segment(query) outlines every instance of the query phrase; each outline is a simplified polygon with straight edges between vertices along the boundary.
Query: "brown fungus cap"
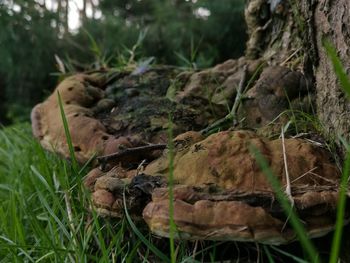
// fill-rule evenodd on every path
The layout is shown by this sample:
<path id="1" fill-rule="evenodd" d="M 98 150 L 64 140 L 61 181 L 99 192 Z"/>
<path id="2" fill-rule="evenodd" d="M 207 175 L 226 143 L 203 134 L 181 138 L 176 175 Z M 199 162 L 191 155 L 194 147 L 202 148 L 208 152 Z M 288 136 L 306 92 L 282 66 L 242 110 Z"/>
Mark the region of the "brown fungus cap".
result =
<path id="1" fill-rule="evenodd" d="M 265 157 L 284 190 L 286 186 L 286 179 L 282 143 L 282 139 L 272 140 L 259 136 L 253 132 L 243 130 L 219 132 L 206 138 L 197 132 L 187 132 L 174 138 L 174 220 L 177 228 L 176 237 L 183 239 L 227 240 L 248 241 L 270 244 L 283 244 L 295 240 L 296 236 L 265 175 L 260 169 L 253 154 L 249 151 L 249 146 L 254 145 Z M 86 181 L 93 193 L 92 197 L 94 206 L 100 214 L 105 216 L 122 217 L 124 212 L 123 195 L 124 188 L 128 212 L 136 219 L 143 217 L 152 232 L 160 236 L 169 237 L 169 190 L 167 186 L 168 170 L 168 150 L 165 150 L 162 156 L 145 167 L 144 173 L 140 174 L 135 170 L 126 172 L 117 167 L 106 173 L 100 173 L 94 170 L 87 177 Z M 321 236 L 332 230 L 334 226 L 340 176 L 340 172 L 332 162 L 326 150 L 300 139 L 285 139 L 286 156 L 294 206 L 310 238 Z"/>
<path id="2" fill-rule="evenodd" d="M 249 241 L 270 244 L 280 244 L 287 243 L 294 240 L 296 236 L 290 226 L 286 224 L 287 220 L 283 213 L 275 203 L 274 197 L 269 193 L 261 193 L 257 192 L 249 194 L 230 191 L 221 193 L 216 195 L 210 192 L 205 192 L 206 189 L 176 186 L 174 190 L 175 197 L 174 202 L 174 212 L 173 217 L 176 225 L 178 238 L 194 240 L 196 239 L 219 240 Z M 310 204 L 305 199 L 306 194 L 294 198 L 298 210 L 306 227 L 309 237 L 318 237 L 326 234 L 333 229 L 334 222 L 335 204 L 337 200 L 337 192 L 323 191 L 321 192 L 312 192 L 312 200 Z M 160 236 L 169 236 L 169 197 L 163 193 L 170 191 L 166 188 L 160 188 L 154 190 L 153 197 L 153 201 L 147 205 L 143 212 L 143 216 L 149 226 L 151 231 Z M 186 190 L 184 197 L 177 192 Z M 324 210 L 319 206 L 325 206 Z"/>
<path id="3" fill-rule="evenodd" d="M 190 74 L 183 73 L 184 77 L 187 77 L 186 85 L 180 86 L 174 99 L 180 102 L 186 102 L 190 100 L 194 101 L 199 99 L 204 102 L 209 102 L 217 107 L 222 106 L 231 105 L 237 93 L 237 88 L 242 78 L 243 67 L 247 66 L 248 79 L 256 72 L 263 62 L 260 60 L 248 60 L 243 57 L 236 59 L 231 59 L 219 64 L 214 67 Z M 199 105 L 204 110 L 209 105 L 202 104 L 204 105 Z"/>
<path id="4" fill-rule="evenodd" d="M 93 154 L 97 152 L 101 153 L 110 137 L 105 128 L 99 120 L 93 118 L 93 113 L 90 107 L 99 100 L 104 97 L 104 92 L 99 86 L 95 86 L 103 81 L 103 75 L 93 75 L 79 74 L 67 78 L 59 84 L 55 91 L 46 101 L 35 106 L 31 116 L 33 133 L 40 141 L 44 148 L 57 152 L 68 158 L 69 156 L 68 146 L 66 142 L 66 137 L 62 122 L 58 99 L 58 91 L 61 97 L 64 111 L 69 125 L 69 129 L 77 159 L 81 162 L 87 161 Z"/>
<path id="5" fill-rule="evenodd" d="M 135 147 L 149 143 L 165 143 L 167 139 L 167 130 L 169 126 L 169 112 L 173 118 L 173 133 L 177 135 L 189 130 L 200 130 L 205 128 L 211 123 L 227 114 L 227 108 L 232 102 L 236 91 L 231 89 L 237 86 L 241 79 L 242 67 L 247 64 L 249 74 L 253 74 L 260 63 L 259 61 L 247 61 L 242 58 L 237 60 L 229 60 L 212 68 L 198 72 L 182 72 L 175 68 L 160 66 L 150 68 L 141 75 L 134 75 L 129 72 L 123 72 L 104 71 L 88 74 L 77 74 L 64 79 L 57 87 L 50 97 L 33 108 L 31 117 L 33 133 L 46 149 L 57 152 L 69 159 L 69 153 L 58 101 L 58 92 L 60 93 L 76 156 L 79 162 L 84 163 L 94 154 L 101 155 L 117 152 L 126 148 Z M 142 161 L 142 158 L 154 159 L 158 154 L 151 156 L 139 156 L 131 160 L 124 160 L 124 164 L 131 162 L 136 163 Z M 202 82 L 210 79 L 209 93 L 207 91 L 208 87 L 204 88 Z M 170 98 L 171 90 L 176 86 L 175 97 Z M 216 90 L 218 83 L 222 83 L 220 90 Z M 210 92 L 210 104 L 207 97 Z"/>
<path id="6" fill-rule="evenodd" d="M 203 118 L 201 110 L 192 105 L 186 105 L 169 100 L 166 96 L 168 88 L 172 85 L 172 79 L 177 76 L 179 70 L 165 67 L 151 68 L 141 75 L 133 75 L 127 72 L 114 73 L 109 71 L 96 74 L 77 74 L 63 80 L 57 87 L 53 94 L 43 102 L 34 107 L 31 114 L 33 134 L 46 149 L 59 153 L 69 159 L 69 153 L 58 101 L 58 91 L 62 99 L 63 108 L 66 116 L 76 156 L 79 162 L 84 163 L 94 154 L 105 155 L 121 151 L 127 148 L 137 147 L 151 143 L 166 143 L 168 135 L 167 130 L 169 126 L 169 113 L 173 118 L 173 131 L 175 135 L 182 133 L 188 130 L 200 130 L 207 126 L 209 122 L 213 121 L 214 115 L 209 113 Z M 135 166 L 144 159 L 152 160 L 159 155 L 159 151 L 154 154 L 148 153 L 138 156 L 134 155 L 122 161 L 124 165 Z"/>
<path id="7" fill-rule="evenodd" d="M 240 130 L 242 131 L 225 131 L 214 134 L 200 141 L 196 137 L 196 133 L 192 132 L 191 136 L 186 140 L 193 140 L 193 143 L 185 146 L 179 144 L 174 159 L 174 177 L 179 184 L 184 184 L 194 186 L 213 184 L 225 189 L 238 189 L 249 192 L 258 191 L 272 191 L 270 186 L 254 157 L 249 150 L 250 145 L 253 145 L 264 155 L 277 178 L 285 185 L 285 175 L 284 163 L 281 139 L 271 140 L 258 136 L 255 132 Z M 300 139 L 285 139 L 285 145 L 290 181 L 293 181 L 292 187 L 306 187 L 327 185 L 338 186 L 339 175 L 338 169 L 331 163 L 329 154 L 324 150 L 312 144 Z M 166 176 L 168 172 L 168 155 L 166 151 L 162 157 L 154 161 L 146 167 L 145 174 L 161 174 Z M 175 137 L 175 146 L 179 139 Z"/>
<path id="8" fill-rule="evenodd" d="M 76 156 L 80 162 L 86 162 L 94 153 L 101 154 L 118 153 L 128 148 L 166 141 L 169 109 L 174 113 L 174 134 L 180 134 L 174 141 L 175 219 L 179 237 L 189 239 L 240 240 L 276 244 L 286 243 L 295 239 L 295 235 L 290 227 L 270 185 L 248 147 L 253 144 L 265 157 L 278 180 L 286 188 L 286 177 L 281 139 L 270 140 L 249 131 L 229 131 L 217 133 L 206 138 L 199 133 L 192 131 L 181 134 L 185 131 L 203 129 L 215 118 L 200 105 L 190 103 L 194 97 L 205 102 L 200 89 L 202 79 L 212 76 L 227 88 L 235 86 L 241 78 L 241 72 L 236 70 L 242 61 L 228 61 L 212 69 L 183 80 L 178 96 L 174 98 L 176 102 L 167 100 L 165 96 L 175 72 L 160 69 L 150 70 L 141 76 L 122 74 L 111 85 L 104 74 L 79 74 L 65 79 L 48 99 L 34 108 L 32 112 L 32 125 L 34 134 L 45 148 L 69 157 L 56 91 L 60 92 Z M 143 217 L 153 232 L 162 236 L 169 236 L 169 201 L 167 184 L 168 168 L 168 150 L 163 152 L 130 155 L 125 159 L 109 164 L 109 172 L 103 172 L 96 168 L 90 172 L 85 181 L 86 186 L 92 191 L 93 204 L 99 213 L 106 216 L 121 217 L 124 211 L 123 196 L 125 187 L 126 207 L 134 218 Z M 340 173 L 331 161 L 329 155 L 325 150 L 300 139 L 286 139 L 284 143 L 292 194 L 296 209 L 310 237 L 323 235 L 333 229 L 338 192 Z M 243 102 L 242 107 L 248 126 L 255 128 L 269 121 L 285 109 L 286 96 L 296 98 L 305 91 L 305 82 L 301 73 L 291 71 L 282 67 L 269 67 L 261 75 L 254 87 L 247 93 L 251 95 L 251 107 Z M 225 89 L 223 93 L 211 94 L 217 105 L 221 105 L 226 98 L 235 95 L 235 90 Z M 265 103 L 267 98 L 282 103 L 279 112 L 268 112 L 270 103 Z M 141 172 L 136 167 L 144 159 L 152 160 L 158 157 Z M 256 125 L 254 112 L 258 112 L 258 116 L 267 117 Z M 259 64 L 253 61 L 248 70 L 251 75 Z"/>
<path id="9" fill-rule="evenodd" d="M 228 240 L 251 241 L 272 244 L 282 244 L 294 240 L 296 236 L 287 222 L 287 218 L 276 200 L 274 192 L 267 179 L 249 150 L 249 146 L 253 145 L 263 154 L 281 185 L 286 187 L 286 180 L 282 144 L 282 139 L 270 140 L 258 136 L 254 133 L 246 131 L 227 131 L 212 135 L 202 141 L 198 141 L 191 145 L 175 150 L 174 169 L 174 179 L 177 184 L 174 189 L 174 220 L 177 227 L 178 238 L 192 239 Z M 339 170 L 331 163 L 330 158 L 326 151 L 307 142 L 297 139 L 286 139 L 285 143 L 289 177 L 296 210 L 311 238 L 326 234 L 333 228 L 337 201 L 340 176 Z M 169 236 L 169 197 L 167 188 L 158 188 L 153 191 L 152 200 L 144 209 L 143 216 L 152 232 L 162 236 Z M 162 174 L 166 176 L 168 172 L 168 162 L 165 155 L 147 166 L 145 172 L 149 174 Z"/>

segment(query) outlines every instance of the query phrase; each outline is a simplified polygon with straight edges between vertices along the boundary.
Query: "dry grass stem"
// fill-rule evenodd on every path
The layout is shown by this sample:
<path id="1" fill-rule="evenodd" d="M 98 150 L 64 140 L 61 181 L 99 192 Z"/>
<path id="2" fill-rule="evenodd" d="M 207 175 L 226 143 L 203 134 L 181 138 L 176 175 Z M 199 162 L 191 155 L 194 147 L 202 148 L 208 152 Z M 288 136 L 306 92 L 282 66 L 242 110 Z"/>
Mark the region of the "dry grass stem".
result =
<path id="1" fill-rule="evenodd" d="M 142 160 L 142 161 L 138 166 L 136 170 L 136 176 L 143 172 L 144 170 L 144 165 L 146 161 L 146 159 Z"/>
<path id="2" fill-rule="evenodd" d="M 281 130 L 282 145 L 283 151 L 283 156 L 285 171 L 286 183 L 286 187 L 285 192 L 292 205 L 293 207 L 294 205 L 294 200 L 292 196 L 291 189 L 291 184 L 288 169 L 287 157 L 286 152 L 285 144 L 285 140 L 283 128 Z"/>
<path id="3" fill-rule="evenodd" d="M 314 170 L 318 168 L 319 167 L 315 167 L 311 169 L 295 179 L 290 183 L 293 183 L 297 181 L 302 178 L 308 174 L 312 173 Z"/>

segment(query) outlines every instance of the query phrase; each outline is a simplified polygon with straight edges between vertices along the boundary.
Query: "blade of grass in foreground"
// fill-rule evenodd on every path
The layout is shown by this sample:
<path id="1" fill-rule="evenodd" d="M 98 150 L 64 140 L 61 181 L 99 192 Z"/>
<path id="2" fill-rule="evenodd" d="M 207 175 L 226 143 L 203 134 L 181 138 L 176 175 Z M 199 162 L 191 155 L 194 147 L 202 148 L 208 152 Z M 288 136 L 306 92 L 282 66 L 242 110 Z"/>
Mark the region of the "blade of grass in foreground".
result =
<path id="1" fill-rule="evenodd" d="M 125 214 L 127 220 L 133 231 L 139 238 L 147 247 L 150 250 L 158 257 L 161 259 L 161 262 L 170 262 L 169 258 L 156 247 L 148 240 L 145 237 L 139 230 L 133 222 L 127 210 L 125 194 L 125 192 L 124 190 L 123 197 L 123 202 Z"/>
<path id="2" fill-rule="evenodd" d="M 168 140 L 168 146 L 169 150 L 168 154 L 169 162 L 169 175 L 168 179 L 169 203 L 169 221 L 170 231 L 169 235 L 170 249 L 171 262 L 176 263 L 176 255 L 175 250 L 174 237 L 176 230 L 176 225 L 174 221 L 174 195 L 173 191 L 174 173 L 174 153 L 173 132 L 173 124 L 171 118 L 172 117 L 169 117 Z"/>
<path id="3" fill-rule="evenodd" d="M 335 230 L 333 237 L 331 253 L 330 258 L 330 263 L 337 263 L 338 261 L 339 253 L 341 245 L 342 233 L 344 225 L 344 220 L 346 205 L 348 181 L 349 177 L 350 169 L 350 151 L 348 150 L 342 174 L 340 186 L 337 209 L 337 214 Z"/>
<path id="4" fill-rule="evenodd" d="M 338 199 L 337 211 L 337 215 L 334 235 L 333 237 L 331 253 L 330 258 L 330 263 L 334 263 L 338 262 L 339 253 L 340 249 L 342 236 L 342 232 L 344 224 L 344 217 L 345 213 L 346 205 L 348 182 L 350 170 L 350 150 L 347 149 L 346 159 L 343 168 Z M 323 41 L 323 47 L 325 48 L 327 56 L 331 60 L 333 67 L 335 73 L 339 81 L 342 88 L 350 99 L 350 80 L 346 73 L 344 68 L 335 48 L 330 41 L 325 38 Z"/>
<path id="5" fill-rule="evenodd" d="M 274 191 L 278 200 L 290 222 L 301 244 L 303 249 L 307 255 L 310 261 L 311 262 L 315 263 L 319 262 L 319 257 L 317 252 L 314 246 L 310 240 L 304 227 L 300 221 L 297 215 L 284 192 L 280 183 L 274 175 L 265 158 L 255 146 L 251 145 L 249 148 L 251 153 L 252 153 L 263 172 L 266 176 Z"/>
<path id="6" fill-rule="evenodd" d="M 325 48 L 327 56 L 331 60 L 334 70 L 335 73 L 340 82 L 341 86 L 346 93 L 347 93 L 348 97 L 350 97 L 350 81 L 338 56 L 336 50 L 329 40 L 325 39 L 323 39 L 323 47 Z"/>
<path id="7" fill-rule="evenodd" d="M 272 255 L 271 254 L 267 246 L 265 245 L 263 245 L 263 249 L 266 255 L 267 255 L 268 261 L 268 262 L 272 263 L 276 263 L 275 262 Z"/>
<path id="8" fill-rule="evenodd" d="M 282 250 L 283 249 L 279 249 L 275 246 L 270 246 L 270 248 L 285 256 L 298 263 L 309 263 L 308 261 L 301 259 L 300 258 L 293 255 L 287 252 Z"/>
<path id="9" fill-rule="evenodd" d="M 74 150 L 68 124 L 63 107 L 63 105 L 61 97 L 59 92 L 57 90 L 58 101 L 61 115 L 62 121 L 64 128 L 66 138 L 72 162 L 73 171 L 78 172 L 78 163 L 75 156 Z"/>

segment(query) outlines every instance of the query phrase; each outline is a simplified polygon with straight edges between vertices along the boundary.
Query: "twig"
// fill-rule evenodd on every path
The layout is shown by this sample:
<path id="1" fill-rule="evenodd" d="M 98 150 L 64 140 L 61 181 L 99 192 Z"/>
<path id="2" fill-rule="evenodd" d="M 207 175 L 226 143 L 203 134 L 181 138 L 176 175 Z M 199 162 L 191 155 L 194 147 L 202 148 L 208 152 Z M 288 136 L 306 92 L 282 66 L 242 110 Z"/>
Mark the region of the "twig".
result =
<path id="1" fill-rule="evenodd" d="M 325 181 L 333 184 L 338 184 L 339 182 L 332 180 L 328 179 L 313 172 L 310 172 L 311 175 L 312 173 L 312 175 Z"/>
<path id="2" fill-rule="evenodd" d="M 300 48 L 298 48 L 298 49 L 294 51 L 291 55 L 280 64 L 280 66 L 283 66 L 291 59 L 302 49 Z"/>
<path id="3" fill-rule="evenodd" d="M 290 183 L 293 183 L 302 178 L 308 174 L 310 174 L 308 173 L 312 174 L 312 172 L 318 168 L 319 167 L 315 167 L 311 169 L 295 179 Z"/>
<path id="4" fill-rule="evenodd" d="M 239 84 L 237 91 L 237 96 L 236 94 L 235 100 L 230 113 L 233 119 L 233 124 L 234 126 L 238 124 L 237 118 L 236 114 L 237 115 L 238 108 L 240 104 L 242 96 L 243 89 L 246 81 L 247 75 L 247 65 L 244 65 L 243 70 L 242 77 Z"/>
<path id="5" fill-rule="evenodd" d="M 72 238 L 73 238 L 73 244 L 76 245 L 77 245 L 75 235 L 76 234 L 72 234 L 76 232 L 73 219 L 72 207 L 71 206 L 69 193 L 68 191 L 64 191 L 64 198 L 66 206 L 67 211 L 67 215 L 69 222 L 70 227 L 71 229 L 70 233 Z"/>
<path id="6" fill-rule="evenodd" d="M 71 206 L 70 201 L 69 195 L 68 191 L 64 191 L 64 198 L 66 206 L 68 219 L 70 223 L 72 230 L 75 231 L 73 223 L 73 215 Z"/>
<path id="7" fill-rule="evenodd" d="M 142 252 L 141 253 L 139 249 L 137 249 L 137 253 L 142 260 L 142 262 L 144 262 L 149 263 L 150 261 L 144 256 Z"/>
<path id="8" fill-rule="evenodd" d="M 119 152 L 108 155 L 101 156 L 97 158 L 97 159 L 100 164 L 104 164 L 109 161 L 113 160 L 117 160 L 119 158 L 127 156 L 133 154 L 141 152 L 149 151 L 162 150 L 166 148 L 167 146 L 167 144 L 149 144 L 151 145 L 139 146 L 141 147 L 128 148 Z"/>
<path id="9" fill-rule="evenodd" d="M 193 260 L 195 260 L 195 257 L 197 252 L 198 242 L 200 241 L 196 240 L 194 246 L 193 250 L 192 255 Z"/>
<path id="10" fill-rule="evenodd" d="M 237 111 L 241 101 L 244 87 L 246 82 L 247 74 L 247 65 L 244 65 L 243 70 L 242 77 L 238 86 L 237 91 L 237 92 L 234 103 L 229 114 L 228 114 L 223 118 L 216 121 L 212 124 L 210 125 L 206 128 L 202 130 L 201 131 L 202 134 L 205 134 L 218 127 L 219 127 L 224 124 L 228 121 L 232 120 L 233 122 L 233 126 L 235 126 L 238 124 L 237 115 Z"/>
<path id="11" fill-rule="evenodd" d="M 136 172 L 135 176 L 139 175 L 142 171 L 143 173 L 144 168 L 143 165 L 145 164 L 146 160 L 145 158 L 143 161 L 142 159 L 142 161 L 138 166 L 136 170 Z"/>

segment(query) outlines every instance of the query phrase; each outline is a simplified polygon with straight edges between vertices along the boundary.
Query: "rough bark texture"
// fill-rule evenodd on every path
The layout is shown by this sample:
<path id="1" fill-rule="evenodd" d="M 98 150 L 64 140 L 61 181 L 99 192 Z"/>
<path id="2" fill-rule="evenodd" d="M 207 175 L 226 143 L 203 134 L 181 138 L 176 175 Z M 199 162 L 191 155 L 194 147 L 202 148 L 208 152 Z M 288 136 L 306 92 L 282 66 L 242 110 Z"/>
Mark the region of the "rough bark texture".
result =
<path id="1" fill-rule="evenodd" d="M 315 45 L 318 55 L 319 60 L 315 67 L 315 75 L 317 95 L 317 103 L 318 115 L 327 130 L 331 134 L 344 136 L 348 141 L 350 138 L 349 134 L 350 128 L 350 105 L 348 100 L 341 91 L 339 83 L 333 71 L 332 65 L 326 55 L 322 45 L 322 38 L 327 37 L 335 46 L 348 74 L 350 67 L 350 2 L 347 0 L 332 1 L 328 0 L 321 0 L 314 6 L 314 19 L 315 37 L 316 41 Z"/>
<path id="2" fill-rule="evenodd" d="M 301 1 L 271 0 L 248 0 L 245 12 L 249 37 L 247 44 L 246 56 L 256 58 L 262 58 L 270 64 L 286 64 L 290 67 L 296 67 L 302 70 L 310 81 L 310 91 L 316 90 L 316 110 L 319 118 L 329 136 L 333 137 L 337 140 L 340 135 L 350 140 L 350 104 L 340 86 L 331 64 L 322 45 L 322 39 L 325 37 L 330 40 L 337 50 L 340 58 L 347 72 L 350 73 L 350 2 L 346 0 L 305 0 Z"/>
<path id="3" fill-rule="evenodd" d="M 288 62 L 293 61 L 292 58 L 297 57 L 298 51 L 300 54 L 302 43 L 298 33 L 298 24 L 294 21 L 293 10 L 287 1 L 252 0 L 248 0 L 245 12 L 245 17 L 247 25 L 249 37 L 246 50 L 246 57 L 255 59 L 258 58 L 262 58 L 271 65 L 281 64 L 285 64 Z"/>
<path id="4" fill-rule="evenodd" d="M 350 105 L 349 100 L 341 89 L 338 80 L 334 73 L 333 68 L 328 58 L 322 45 L 322 38 L 326 37 L 332 42 L 335 47 L 349 77 L 350 69 L 350 4 L 349 0 L 339 0 L 335 1 L 329 0 L 320 0 L 316 1 L 304 1 L 309 5 L 308 7 L 314 19 L 310 21 L 309 39 L 315 39 L 313 44 L 315 48 L 313 63 L 313 71 L 315 78 L 317 110 L 317 115 L 330 135 L 336 138 L 340 135 L 350 141 L 350 120 L 349 116 L 350 110 Z M 342 253 L 341 257 L 344 262 L 350 262 L 349 242 L 348 238 L 344 237 L 342 245 Z M 344 229 L 344 233 L 348 233 L 349 225 Z"/>
<path id="5" fill-rule="evenodd" d="M 304 73 L 311 82 L 310 88 L 315 88 L 316 94 L 316 109 L 317 115 L 329 137 L 335 139 L 339 146 L 342 144 L 338 141 L 339 135 L 350 141 L 350 105 L 349 100 L 341 89 L 339 82 L 333 70 L 332 64 L 328 58 L 322 43 L 324 36 L 334 45 L 348 75 L 350 74 L 350 0 L 305 0 L 301 1 L 293 0 L 289 1 L 283 0 L 247 0 L 247 11 L 252 2 L 260 3 L 260 5 L 269 4 L 272 11 L 272 5 L 287 7 L 284 16 L 284 22 L 278 21 L 284 25 L 284 29 L 288 31 L 282 35 L 287 36 L 293 34 L 293 29 L 298 28 L 298 32 L 296 37 L 292 39 L 293 44 L 285 45 L 286 41 L 286 37 L 281 37 L 275 42 L 280 43 L 280 57 L 285 57 L 286 49 L 292 51 L 294 47 L 301 47 L 302 51 L 303 62 L 301 66 Z M 345 262 L 350 262 L 349 243 L 347 238 L 343 238 L 342 259 Z M 264 48 L 257 57 L 265 56 L 274 50 L 273 45 L 269 44 L 264 44 Z M 271 43 L 271 35 L 266 34 L 258 37 L 262 38 L 254 43 Z M 250 44 L 248 41 L 247 48 L 247 55 L 251 55 L 250 48 Z M 349 232 L 349 226 L 344 229 L 344 233 Z M 250 30 L 250 36 L 254 36 L 254 31 Z M 281 59 L 279 59 L 274 63 L 281 63 Z M 275 26 L 276 20 L 269 27 Z M 298 39 L 302 39 L 301 46 Z M 267 32 L 273 32 L 271 29 Z M 248 20 L 247 24 L 250 25 Z M 259 26 L 261 27 L 262 21 Z"/>

